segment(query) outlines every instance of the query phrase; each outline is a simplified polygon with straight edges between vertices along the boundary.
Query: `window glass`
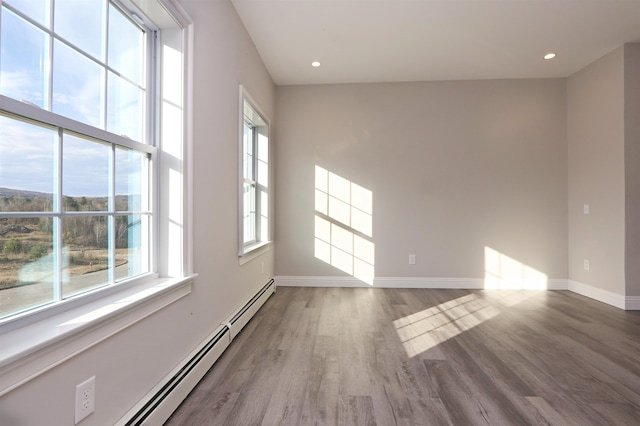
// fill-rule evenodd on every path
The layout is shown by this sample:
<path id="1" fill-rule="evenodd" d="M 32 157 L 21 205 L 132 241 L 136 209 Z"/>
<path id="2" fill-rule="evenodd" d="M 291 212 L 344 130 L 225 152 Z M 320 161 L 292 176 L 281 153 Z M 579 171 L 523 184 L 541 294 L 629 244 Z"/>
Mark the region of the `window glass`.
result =
<path id="1" fill-rule="evenodd" d="M 143 109 L 144 101 L 143 103 L 144 92 L 136 86 L 109 71 L 107 106 L 107 130 L 116 134 L 124 136 L 137 141 L 142 141 L 143 137 L 142 133 L 143 117 L 144 113 Z"/>
<path id="2" fill-rule="evenodd" d="M 54 301 L 55 259 L 53 252 L 53 227 L 52 218 L 0 218 L 0 318 L 30 308 Z"/>
<path id="3" fill-rule="evenodd" d="M 43 32 L 5 8 L 2 8 L 0 31 L 0 40 L 20 40 L 20 43 L 4 42 L 0 44 L 0 93 L 18 100 L 27 101 L 41 108 L 48 108 L 48 77 L 46 72 L 48 60 L 48 44 L 49 36 Z"/>
<path id="4" fill-rule="evenodd" d="M 55 190 L 55 167 L 57 131 L 0 115 L 0 212 L 39 212 L 52 211 L 53 205 L 53 194 Z"/>
<path id="5" fill-rule="evenodd" d="M 117 281 L 144 273 L 149 272 L 149 262 L 147 250 L 148 244 L 149 219 L 147 215 L 120 215 L 115 217 L 115 241 L 116 245 L 115 249 L 116 253 L 115 258 L 115 278 Z"/>
<path id="6" fill-rule="evenodd" d="M 253 136 L 254 130 L 250 123 L 245 122 L 243 128 L 243 148 L 244 156 L 243 165 L 244 175 L 243 175 L 245 179 L 254 180 L 253 159 Z"/>
<path id="7" fill-rule="evenodd" d="M 257 153 L 258 157 L 257 168 L 257 179 L 261 185 L 268 186 L 268 177 L 269 173 L 268 166 L 268 139 L 266 135 L 259 133 L 257 143 Z"/>
<path id="8" fill-rule="evenodd" d="M 260 230 L 259 241 L 268 241 L 268 232 L 269 228 L 268 223 L 268 217 L 269 205 L 268 201 L 269 197 L 268 191 L 263 187 L 261 187 L 260 194 L 259 202 L 260 206 Z"/>
<path id="9" fill-rule="evenodd" d="M 54 32 L 63 38 L 67 41 L 100 61 L 104 61 L 105 45 L 105 35 L 104 26 L 106 21 L 105 17 L 106 9 L 106 0 L 56 0 L 54 8 Z"/>
<path id="10" fill-rule="evenodd" d="M 62 219 L 63 263 L 63 277 L 62 281 L 63 299 L 75 295 L 109 283 L 109 233 L 108 218 L 104 216 L 67 216 Z"/>
<path id="11" fill-rule="evenodd" d="M 103 129 L 104 103 L 104 69 L 96 63 L 85 56 L 56 40 L 54 44 L 53 71 L 53 84 L 52 111 L 56 113 Z"/>
<path id="12" fill-rule="evenodd" d="M 9 4 L 27 16 L 45 27 L 49 28 L 50 18 L 50 0 L 4 0 L 4 2 Z"/>
<path id="13" fill-rule="evenodd" d="M 63 141 L 63 179 L 62 184 L 64 199 L 64 211 L 108 211 L 109 179 L 109 160 L 111 149 L 110 145 L 95 142 L 65 133 Z"/>
<path id="14" fill-rule="evenodd" d="M 244 209 L 243 213 L 244 233 L 244 243 L 255 241 L 256 237 L 255 226 L 255 184 L 245 183 L 244 186 L 243 203 Z"/>
<path id="15" fill-rule="evenodd" d="M 138 85 L 143 85 L 144 61 L 144 32 L 127 17 L 123 15 L 120 10 L 112 5 L 109 6 L 109 29 L 108 52 L 108 65 L 112 68 L 120 75 Z"/>
<path id="16" fill-rule="evenodd" d="M 116 201 L 115 210 L 122 212 L 132 211 L 132 212 L 148 210 L 148 197 L 145 190 L 148 179 L 148 158 L 145 154 L 129 149 L 118 147 L 115 154 L 115 191 Z"/>

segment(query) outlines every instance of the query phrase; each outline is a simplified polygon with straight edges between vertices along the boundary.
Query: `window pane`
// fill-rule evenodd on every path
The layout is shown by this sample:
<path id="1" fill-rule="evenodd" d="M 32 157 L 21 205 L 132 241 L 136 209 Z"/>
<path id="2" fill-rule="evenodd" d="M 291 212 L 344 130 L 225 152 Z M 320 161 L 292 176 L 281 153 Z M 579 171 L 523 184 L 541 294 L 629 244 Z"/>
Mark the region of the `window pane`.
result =
<path id="1" fill-rule="evenodd" d="M 53 130 L 37 126 L 0 115 L 0 212 L 13 211 L 31 212 L 36 211 L 52 211 L 53 196 L 54 188 L 55 158 L 57 133 Z"/>
<path id="2" fill-rule="evenodd" d="M 0 316 L 5 316 L 44 304 L 53 301 L 54 290 L 55 264 L 53 252 L 53 227 L 51 218 L 5 218 L 0 220 Z"/>
<path id="3" fill-rule="evenodd" d="M 147 176 L 148 157 L 142 153 L 127 149 L 118 147 L 116 150 L 115 164 L 116 182 L 115 192 L 116 196 L 116 211 L 144 211 L 148 210 L 148 197 L 145 189 L 148 181 Z"/>
<path id="4" fill-rule="evenodd" d="M 94 62 L 60 42 L 56 41 L 54 45 L 52 111 L 59 114 L 99 128 L 104 128 L 104 69 Z"/>
<path id="5" fill-rule="evenodd" d="M 104 216 L 75 216 L 62 218 L 63 246 L 63 297 L 67 298 L 74 295 L 109 283 L 108 234 L 108 219 Z"/>
<path id="6" fill-rule="evenodd" d="M 259 241 L 268 241 L 269 237 L 268 233 L 269 231 L 268 217 L 269 207 L 268 200 L 269 196 L 267 191 L 261 190 L 260 193 L 260 235 Z"/>
<path id="7" fill-rule="evenodd" d="M 124 136 L 137 141 L 142 141 L 142 133 L 144 93 L 141 89 L 110 72 L 108 78 L 107 115 L 107 130 L 113 133 Z"/>
<path id="8" fill-rule="evenodd" d="M 135 215 L 127 215 L 125 216 L 116 216 L 116 223 L 115 227 L 116 241 L 115 276 L 117 281 L 145 273 L 149 271 L 149 263 L 147 250 L 148 244 L 147 240 L 149 228 L 149 221 L 147 216 Z"/>
<path id="9" fill-rule="evenodd" d="M 264 186 L 268 186 L 268 138 L 262 134 L 258 134 L 257 147 L 258 162 L 257 167 L 258 168 L 257 175 L 257 179 L 260 184 Z"/>
<path id="10" fill-rule="evenodd" d="M 109 157 L 112 146 L 91 141 L 67 134 L 65 134 L 63 141 L 63 181 L 64 211 L 108 211 L 109 180 Z"/>
<path id="11" fill-rule="evenodd" d="M 6 1 L 5 2 L 9 4 L 27 16 L 45 27 L 49 28 L 50 14 L 50 0 L 12 0 Z"/>
<path id="12" fill-rule="evenodd" d="M 243 214 L 244 230 L 243 234 L 244 236 L 244 243 L 255 241 L 256 237 L 255 232 L 255 186 L 251 184 L 245 183 L 244 186 L 243 204 L 244 208 Z"/>
<path id="13" fill-rule="evenodd" d="M 104 29 L 106 5 L 105 0 L 56 0 L 55 5 L 54 32 L 82 50 L 100 60 L 104 61 L 105 44 L 104 37 L 105 33 Z"/>
<path id="14" fill-rule="evenodd" d="M 109 7 L 109 30 L 108 65 L 120 74 L 137 84 L 143 86 L 144 58 L 144 32 L 135 24 L 121 13 L 118 8 L 111 5 Z"/>
<path id="15" fill-rule="evenodd" d="M 243 147 L 244 157 L 243 162 L 244 178 L 251 180 L 254 180 L 253 161 L 253 128 L 249 124 L 245 122 L 243 128 Z"/>
<path id="16" fill-rule="evenodd" d="M 48 36 L 43 32 L 3 7 L 0 29 L 0 38 L 2 42 L 0 48 L 0 93 L 14 99 L 27 101 L 44 109 L 48 108 L 47 91 L 48 78 L 46 71 L 48 67 Z M 15 42 L 5 42 L 11 39 Z"/>

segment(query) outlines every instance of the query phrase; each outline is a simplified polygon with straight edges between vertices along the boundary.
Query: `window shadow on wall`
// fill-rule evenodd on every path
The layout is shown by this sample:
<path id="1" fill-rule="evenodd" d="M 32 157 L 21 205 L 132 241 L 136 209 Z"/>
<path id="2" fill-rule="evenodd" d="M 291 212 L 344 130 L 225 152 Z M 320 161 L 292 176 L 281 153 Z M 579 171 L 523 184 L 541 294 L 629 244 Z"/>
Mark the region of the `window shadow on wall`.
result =
<path id="1" fill-rule="evenodd" d="M 372 286 L 375 275 L 375 245 L 372 240 L 373 232 L 372 192 L 371 191 L 321 167 L 315 165 L 315 245 L 314 252 L 316 258 Z"/>

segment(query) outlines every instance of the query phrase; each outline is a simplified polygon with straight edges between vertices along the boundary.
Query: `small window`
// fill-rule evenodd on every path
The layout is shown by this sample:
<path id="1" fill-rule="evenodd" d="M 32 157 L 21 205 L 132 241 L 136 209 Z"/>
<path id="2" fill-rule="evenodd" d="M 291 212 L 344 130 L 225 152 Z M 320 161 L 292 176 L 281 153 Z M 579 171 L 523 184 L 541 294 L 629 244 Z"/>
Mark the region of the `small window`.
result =
<path id="1" fill-rule="evenodd" d="M 245 90 L 241 86 L 241 103 L 242 107 L 241 118 L 241 135 L 240 150 L 241 155 L 240 198 L 240 222 L 239 226 L 240 244 L 239 256 L 243 256 L 263 246 L 269 242 L 269 126 L 268 120 Z"/>

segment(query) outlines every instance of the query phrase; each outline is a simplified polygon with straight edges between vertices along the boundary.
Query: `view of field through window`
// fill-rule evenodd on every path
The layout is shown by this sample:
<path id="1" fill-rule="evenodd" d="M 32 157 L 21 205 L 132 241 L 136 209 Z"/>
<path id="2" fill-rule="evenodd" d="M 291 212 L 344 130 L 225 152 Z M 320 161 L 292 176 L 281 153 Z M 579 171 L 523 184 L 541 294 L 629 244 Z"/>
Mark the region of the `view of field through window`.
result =
<path id="1" fill-rule="evenodd" d="M 0 258 L 0 312 L 3 316 L 59 299 L 65 298 L 148 271 L 148 238 L 149 228 L 148 201 L 144 194 L 148 177 L 148 155 L 136 151 L 63 133 L 62 141 L 61 172 L 57 168 L 57 133 L 37 125 L 0 116 L 0 148 L 3 154 L 0 158 Z M 61 194 L 57 193 L 58 174 L 61 174 Z M 37 146 L 37 150 L 21 148 L 25 146 Z"/>

